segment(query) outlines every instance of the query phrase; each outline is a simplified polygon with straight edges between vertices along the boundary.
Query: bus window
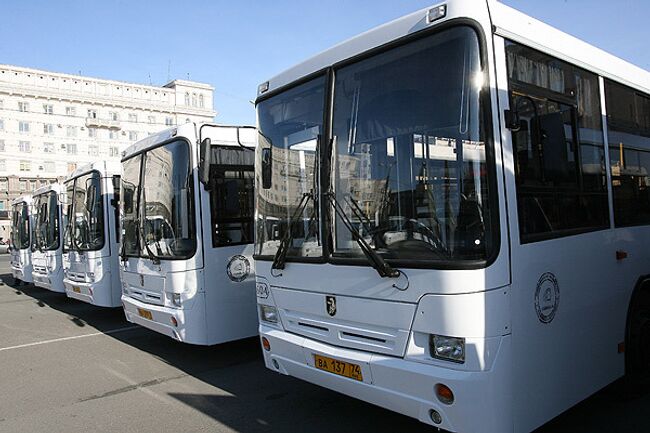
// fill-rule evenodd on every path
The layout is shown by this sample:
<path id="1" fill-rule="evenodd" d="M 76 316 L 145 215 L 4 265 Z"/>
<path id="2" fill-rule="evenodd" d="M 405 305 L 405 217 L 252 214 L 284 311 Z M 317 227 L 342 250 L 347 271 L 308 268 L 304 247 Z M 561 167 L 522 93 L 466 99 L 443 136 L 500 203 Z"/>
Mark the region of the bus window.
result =
<path id="1" fill-rule="evenodd" d="M 115 238 L 117 243 L 121 242 L 120 241 L 119 213 L 120 191 L 120 184 L 121 180 L 119 175 L 115 175 L 112 177 L 113 193 L 113 198 L 112 205 L 114 209 L 114 213 L 115 215 L 114 220 L 114 224 Z"/>
<path id="2" fill-rule="evenodd" d="M 213 247 L 248 244 L 253 242 L 254 188 L 254 151 L 228 146 L 214 146 L 212 150 L 214 163 L 211 167 L 210 172 L 211 184 L 210 199 L 212 238 Z"/>
<path id="3" fill-rule="evenodd" d="M 603 137 L 597 76 L 518 44 L 510 43 L 506 46 L 511 95 L 511 109 L 517 113 L 520 120 L 520 128 L 512 134 L 521 243 L 525 243 L 568 235 L 607 227 L 609 223 Z"/>
<path id="4" fill-rule="evenodd" d="M 650 97 L 639 93 L 628 87 L 606 80 L 605 84 L 611 169 L 614 204 L 614 218 L 616 226 L 628 226 L 650 224 Z"/>

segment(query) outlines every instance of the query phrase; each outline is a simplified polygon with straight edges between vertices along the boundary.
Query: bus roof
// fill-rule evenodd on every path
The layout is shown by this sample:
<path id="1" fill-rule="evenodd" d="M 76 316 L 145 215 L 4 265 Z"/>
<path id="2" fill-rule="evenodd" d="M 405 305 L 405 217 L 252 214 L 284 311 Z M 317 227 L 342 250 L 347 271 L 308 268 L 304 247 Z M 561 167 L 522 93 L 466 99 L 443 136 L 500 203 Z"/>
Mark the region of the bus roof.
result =
<path id="1" fill-rule="evenodd" d="M 193 142 L 197 141 L 197 136 L 208 137 L 212 139 L 212 144 L 231 145 L 238 145 L 236 132 L 238 129 L 242 132 L 240 138 L 245 146 L 254 148 L 256 140 L 255 128 L 251 126 L 239 125 L 221 125 L 206 123 L 197 125 L 193 123 L 187 123 L 173 128 L 169 128 L 147 137 L 137 142 L 126 148 L 122 154 L 123 159 L 176 137 L 184 137 Z"/>
<path id="2" fill-rule="evenodd" d="M 30 195 L 21 195 L 23 196 L 16 197 L 16 198 L 12 200 L 12 206 L 22 203 L 24 203 L 31 204 L 32 200 L 32 196 Z"/>
<path id="3" fill-rule="evenodd" d="M 608 78 L 650 93 L 650 72 L 636 66 L 514 9 L 494 0 L 447 0 L 384 24 L 338 44 L 305 61 L 294 66 L 272 78 L 257 89 L 259 97 L 323 70 L 332 65 L 351 58 L 373 49 L 447 21 L 458 18 L 469 18 L 481 24 L 486 31 L 495 27 L 498 35 L 520 42 Z M 443 4 L 447 5 L 447 13 L 444 18 L 429 24 L 427 18 L 428 13 L 432 8 Z"/>
<path id="4" fill-rule="evenodd" d="M 99 160 L 82 166 L 73 171 L 66 179 L 66 182 L 80 176 L 88 173 L 95 170 L 99 172 L 103 176 L 111 176 L 120 174 L 121 170 L 121 166 L 119 162 L 112 160 Z"/>
<path id="5" fill-rule="evenodd" d="M 33 191 L 32 196 L 32 197 L 53 191 L 57 193 L 57 194 L 61 192 L 61 185 L 58 183 L 51 183 L 40 187 Z"/>

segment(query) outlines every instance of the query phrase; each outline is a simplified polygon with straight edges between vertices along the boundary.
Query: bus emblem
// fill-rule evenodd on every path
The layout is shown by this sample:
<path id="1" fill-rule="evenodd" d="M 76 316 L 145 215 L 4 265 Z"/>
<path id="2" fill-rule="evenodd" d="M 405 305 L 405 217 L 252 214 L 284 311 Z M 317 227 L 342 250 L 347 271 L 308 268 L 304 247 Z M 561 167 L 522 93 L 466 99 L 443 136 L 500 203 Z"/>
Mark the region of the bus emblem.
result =
<path id="1" fill-rule="evenodd" d="M 559 285 L 555 276 L 553 273 L 547 272 L 542 275 L 538 281 L 535 296 L 535 307 L 538 317 L 541 322 L 546 324 L 551 322 L 554 318 L 559 306 L 560 293 L 559 289 Z"/>
<path id="2" fill-rule="evenodd" d="M 250 263 L 248 259 L 244 256 L 240 255 L 234 255 L 230 260 L 227 265 L 227 274 L 230 279 L 235 282 L 242 282 L 249 276 L 250 272 Z"/>
<path id="3" fill-rule="evenodd" d="M 337 299 L 333 296 L 326 296 L 326 307 L 327 313 L 331 316 L 335 316 L 337 311 L 336 300 Z"/>

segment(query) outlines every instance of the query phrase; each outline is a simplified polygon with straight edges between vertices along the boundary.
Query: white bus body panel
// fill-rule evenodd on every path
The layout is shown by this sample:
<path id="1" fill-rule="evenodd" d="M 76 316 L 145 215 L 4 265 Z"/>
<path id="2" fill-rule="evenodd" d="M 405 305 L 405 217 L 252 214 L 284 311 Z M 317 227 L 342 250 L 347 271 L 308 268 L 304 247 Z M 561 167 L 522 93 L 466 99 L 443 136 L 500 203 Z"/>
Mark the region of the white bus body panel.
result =
<path id="1" fill-rule="evenodd" d="M 65 293 L 65 288 L 63 284 L 63 229 L 65 226 L 60 199 L 62 189 L 60 184 L 56 183 L 40 187 L 34 192 L 33 197 L 53 191 L 57 194 L 57 199 L 58 207 L 57 211 L 59 219 L 59 241 L 58 248 L 54 250 L 42 251 L 36 249 L 32 252 L 33 272 L 33 279 L 35 286 L 56 292 Z M 37 215 L 34 209 L 34 215 Z"/>
<path id="2" fill-rule="evenodd" d="M 104 244 L 102 248 L 96 251 L 68 251 L 63 254 L 64 277 L 63 281 L 67 296 L 94 305 L 104 307 L 121 307 L 121 289 L 119 265 L 119 244 L 116 238 L 116 230 L 118 226 L 115 209 L 113 205 L 114 194 L 112 176 L 120 174 L 120 163 L 111 161 L 98 161 L 78 169 L 67 178 L 72 179 L 86 174 L 92 171 L 98 171 L 101 177 L 103 210 L 104 210 Z M 89 274 L 94 275 L 91 281 Z"/>
<path id="3" fill-rule="evenodd" d="M 32 200 L 31 196 L 24 196 L 16 198 L 12 202 L 12 206 L 21 203 L 25 203 L 29 209 L 29 217 L 30 221 L 29 225 L 30 235 L 29 233 L 30 244 L 29 248 L 19 249 L 10 248 L 10 263 L 12 275 L 13 278 L 27 283 L 33 283 L 33 269 L 31 243 L 32 235 L 33 221 L 31 206 Z"/>
<path id="4" fill-rule="evenodd" d="M 650 274 L 650 259 L 646 249 L 650 232 L 642 227 L 607 230 L 524 245 L 520 244 L 511 134 L 504 126 L 503 110 L 508 108 L 508 84 L 503 37 L 492 37 L 492 23 L 498 33 L 520 41 L 545 41 L 530 45 L 580 66 L 594 64 L 591 70 L 649 92 L 650 74 L 547 26 L 494 1 L 449 0 L 446 18 L 434 24 L 461 17 L 477 21 L 486 35 L 498 188 L 501 244 L 498 259 L 485 269 L 466 271 L 403 269 L 409 278 L 409 290 L 395 291 L 388 279 L 382 280 L 372 268 L 291 262 L 273 276 L 270 261 L 257 261 L 258 304 L 278 307 L 279 326 L 262 322 L 259 334 L 270 342 L 270 351 L 262 350 L 267 368 L 367 401 L 453 432 L 521 433 L 531 431 L 624 374 L 624 358 L 617 345 L 625 340 L 625 325 L 630 296 L 639 276 Z M 272 78 L 268 83 L 269 93 L 336 63 L 427 28 L 427 8 L 377 28 L 338 45 Z M 558 311 L 553 323 L 543 324 L 536 315 L 535 294 L 541 276 L 550 271 L 558 278 L 561 294 Z M 425 355 L 430 333 L 466 338 L 466 363 L 458 364 L 435 360 Z M 350 379 L 314 368 L 314 353 L 361 365 L 363 381 Z M 456 397 L 453 405 L 440 404 L 433 389 L 438 382 L 450 386 Z M 325 295 L 336 295 L 337 311 L 335 318 L 326 313 Z M 432 408 L 442 415 L 442 423 L 434 425 L 429 412 Z M 616 250 L 628 251 L 629 259 L 618 263 L 615 258 Z"/>
<path id="5" fill-rule="evenodd" d="M 257 320 L 255 296 L 255 281 L 252 257 L 253 245 L 212 248 L 210 221 L 210 199 L 202 184 L 198 181 L 197 168 L 198 155 L 197 136 L 194 124 L 188 123 L 148 137 L 128 148 L 125 153 L 125 157 L 173 138 L 186 138 L 190 143 L 195 205 L 197 249 L 193 257 L 186 260 L 163 260 L 157 265 L 147 258 L 128 257 L 120 266 L 123 293 L 121 298 L 127 320 L 186 343 L 201 345 L 211 345 L 257 335 Z M 227 267 L 231 258 L 238 255 L 245 256 L 250 265 L 250 271 L 246 279 L 240 282 L 232 282 L 227 275 Z M 228 138 L 212 135 L 212 144 L 230 144 Z M 175 293 L 181 295 L 182 307 L 174 307 L 170 300 Z M 142 317 L 140 310 L 151 312 L 152 320 Z"/>

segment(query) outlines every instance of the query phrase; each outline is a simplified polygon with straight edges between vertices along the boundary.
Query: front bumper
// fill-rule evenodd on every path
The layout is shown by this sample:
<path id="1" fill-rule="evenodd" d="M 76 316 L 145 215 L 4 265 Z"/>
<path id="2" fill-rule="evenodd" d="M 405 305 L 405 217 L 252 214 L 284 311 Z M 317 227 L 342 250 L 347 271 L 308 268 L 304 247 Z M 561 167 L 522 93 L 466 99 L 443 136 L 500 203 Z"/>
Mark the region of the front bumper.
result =
<path id="1" fill-rule="evenodd" d="M 209 339 L 204 307 L 205 303 L 204 295 L 200 293 L 196 295 L 202 299 L 196 299 L 191 309 L 177 309 L 163 306 L 148 304 L 124 295 L 121 298 L 125 313 L 126 318 L 129 322 L 134 323 L 152 330 L 184 343 L 200 345 L 205 345 L 212 344 Z M 151 320 L 144 317 L 138 311 L 143 310 L 150 312 L 152 316 Z M 172 317 L 176 320 L 177 325 L 173 324 Z"/>
<path id="2" fill-rule="evenodd" d="M 65 287 L 64 287 L 62 274 L 61 272 L 53 273 L 44 273 L 33 270 L 33 282 L 35 286 L 47 289 L 48 290 L 59 293 L 65 293 Z"/>
<path id="3" fill-rule="evenodd" d="M 279 373 L 292 376 L 417 419 L 421 422 L 453 432 L 471 433 L 476 432 L 503 433 L 513 431 L 513 424 L 509 409 L 511 396 L 509 382 L 510 336 L 503 337 L 492 369 L 487 371 L 465 371 L 417 362 L 394 357 L 335 347 L 260 324 L 260 335 L 269 339 L 271 351 L 262 350 L 266 367 Z M 333 374 L 314 367 L 314 353 L 360 365 L 363 376 L 363 382 Z M 456 401 L 450 405 L 443 404 L 436 398 L 434 388 L 439 382 L 453 389 Z M 434 424 L 430 414 L 431 409 L 437 411 L 442 417 L 441 424 Z"/>
<path id="4" fill-rule="evenodd" d="M 33 275 L 32 271 L 31 266 L 27 267 L 20 267 L 12 264 L 11 266 L 12 278 L 22 281 L 26 283 L 33 283 Z"/>
<path id="5" fill-rule="evenodd" d="M 64 278 L 63 282 L 67 296 L 96 306 L 113 308 L 121 306 L 121 303 L 112 300 L 116 298 L 112 291 L 114 289 L 111 283 L 111 279 L 110 272 L 102 275 L 101 279 L 92 283 L 76 281 Z"/>

